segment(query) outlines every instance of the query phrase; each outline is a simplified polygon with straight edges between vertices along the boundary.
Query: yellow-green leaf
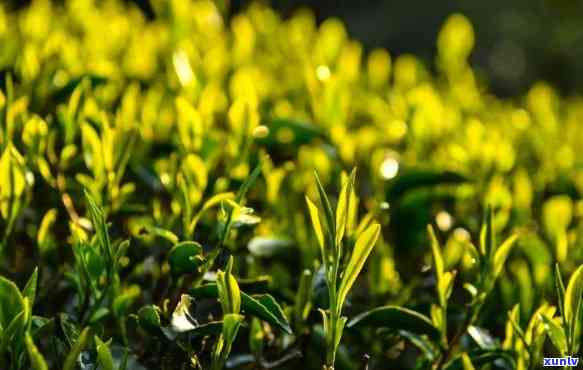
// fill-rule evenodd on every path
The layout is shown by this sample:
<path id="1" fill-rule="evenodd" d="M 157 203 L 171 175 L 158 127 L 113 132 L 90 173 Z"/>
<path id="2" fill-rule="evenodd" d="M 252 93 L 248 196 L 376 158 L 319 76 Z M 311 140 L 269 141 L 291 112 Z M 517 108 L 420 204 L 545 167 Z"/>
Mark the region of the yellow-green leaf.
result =
<path id="1" fill-rule="evenodd" d="M 499 246 L 494 255 L 493 268 L 493 277 L 496 278 L 500 273 L 508 256 L 518 237 L 519 236 L 515 234 L 506 239 L 503 243 Z"/>
<path id="2" fill-rule="evenodd" d="M 94 336 L 94 341 L 95 341 L 98 358 L 99 366 L 100 364 L 100 369 L 107 370 L 114 370 L 113 358 L 110 350 L 107 344 L 102 341 L 98 336 Z"/>
<path id="3" fill-rule="evenodd" d="M 563 330 L 560 326 L 554 319 L 550 318 L 543 314 L 540 315 L 544 323 L 544 328 L 556 349 L 557 349 L 562 356 L 568 351 L 566 335 Z"/>
<path id="4" fill-rule="evenodd" d="M 347 296 L 348 292 L 356 280 L 376 242 L 380 234 L 380 225 L 375 223 L 367 228 L 358 238 L 351 256 L 342 278 L 338 293 L 338 297 L 339 309 L 340 309 Z"/>
<path id="5" fill-rule="evenodd" d="M 44 358 L 34 343 L 30 334 L 26 333 L 25 337 L 25 341 L 26 349 L 28 353 L 31 366 L 31 369 L 36 370 L 48 370 L 47 364 Z"/>
<path id="6" fill-rule="evenodd" d="M 349 214 L 350 208 L 350 202 L 353 190 L 354 183 L 355 181 L 356 169 L 353 169 L 350 176 L 346 181 L 343 186 L 340 193 L 336 210 L 336 246 L 339 247 L 345 232 Z"/>
<path id="7" fill-rule="evenodd" d="M 572 275 L 566 288 L 564 301 L 565 309 L 564 315 L 567 323 L 572 326 L 577 319 L 580 312 L 581 303 L 583 294 L 583 265 L 581 265 Z"/>
<path id="8" fill-rule="evenodd" d="M 461 359 L 462 357 L 462 361 L 463 369 L 466 370 L 475 370 L 475 368 L 472 363 L 469 357 L 466 353 L 463 353 Z"/>
<path id="9" fill-rule="evenodd" d="M 233 257 L 231 256 L 228 261 L 226 270 L 217 272 L 217 283 L 219 298 L 224 314 L 237 314 L 240 312 L 241 302 L 241 296 L 239 287 L 236 279 L 232 276 L 231 272 L 233 261 Z"/>
<path id="10" fill-rule="evenodd" d="M 77 368 L 76 366 L 78 358 L 81 353 L 87 346 L 91 337 L 91 331 L 90 327 L 86 327 L 80 334 L 78 339 L 72 347 L 66 358 L 63 366 L 63 370 L 73 370 Z"/>
<path id="11" fill-rule="evenodd" d="M 431 242 L 431 246 L 437 279 L 437 280 L 441 280 L 443 276 L 444 270 L 444 264 L 443 257 L 441 251 L 441 247 L 438 241 L 433 228 L 430 224 L 427 227 Z"/>
<path id="12" fill-rule="evenodd" d="M 22 161 L 22 158 L 16 149 L 10 144 L 8 144 L 0 158 L 0 210 L 4 218 L 14 217 L 14 214 L 18 209 L 19 200 L 23 194 L 26 188 L 25 172 Z"/>
<path id="13" fill-rule="evenodd" d="M 325 264 L 327 262 L 325 252 L 325 239 L 324 232 L 320 218 L 318 209 L 310 199 L 307 196 L 305 197 L 313 227 L 321 252 L 322 260 Z"/>

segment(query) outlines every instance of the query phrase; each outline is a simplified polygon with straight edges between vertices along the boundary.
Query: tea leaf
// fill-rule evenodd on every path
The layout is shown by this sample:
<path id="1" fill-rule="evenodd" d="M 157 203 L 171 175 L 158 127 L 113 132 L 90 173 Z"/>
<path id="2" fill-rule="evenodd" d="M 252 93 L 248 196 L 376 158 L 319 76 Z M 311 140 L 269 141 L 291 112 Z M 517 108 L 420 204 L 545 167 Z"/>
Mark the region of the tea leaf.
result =
<path id="1" fill-rule="evenodd" d="M 199 243 L 187 241 L 188 242 L 182 242 L 177 244 L 170 250 L 168 258 L 173 277 L 177 277 L 183 274 L 196 272 L 199 267 L 203 264 L 202 247 Z"/>
<path id="2" fill-rule="evenodd" d="M 32 370 L 48 370 L 48 366 L 44 358 L 34 343 L 30 334 L 26 332 L 25 339 L 25 343 L 29 358 L 30 360 Z"/>
<path id="3" fill-rule="evenodd" d="M 286 317 L 279 316 L 283 312 L 273 307 L 269 308 L 256 299 L 241 291 L 241 310 L 247 314 L 257 317 L 277 327 L 288 334 L 292 334 L 292 332 Z M 218 298 L 218 289 L 216 284 L 208 284 L 203 286 L 196 288 L 190 290 L 190 294 L 194 297 L 205 298 Z"/>
<path id="4" fill-rule="evenodd" d="M 499 246 L 494 255 L 493 268 L 493 278 L 495 279 L 500 273 L 508 256 L 518 237 L 518 235 L 513 235 L 507 239 Z"/>
<path id="5" fill-rule="evenodd" d="M 232 255 L 229 259 L 225 272 L 221 271 L 217 272 L 217 281 L 218 295 L 224 314 L 238 314 L 241 307 L 241 293 L 236 279 L 232 276 L 231 271 L 233 263 L 233 259 Z"/>
<path id="6" fill-rule="evenodd" d="M 565 307 L 565 313 L 564 313 L 567 323 L 573 323 L 579 311 L 580 306 L 583 293 L 583 264 L 572 274 L 566 289 L 565 292 L 565 299 L 564 303 Z"/>
<path id="7" fill-rule="evenodd" d="M 86 327 L 81 333 L 79 337 L 72 347 L 66 358 L 63 366 L 63 370 L 72 370 L 76 369 L 77 362 L 80 355 L 83 350 L 88 346 L 92 336 L 91 337 L 92 332 L 90 327 Z"/>
<path id="8" fill-rule="evenodd" d="M 325 233 L 322 226 L 320 219 L 318 209 L 310 200 L 306 195 L 305 199 L 308 206 L 309 211 L 312 222 L 313 227 L 320 249 L 322 261 L 327 264 L 327 259 L 325 251 L 325 236 L 324 238 Z"/>
<path id="9" fill-rule="evenodd" d="M 138 313 L 138 321 L 140 326 L 145 330 L 151 334 L 156 335 L 161 335 L 161 321 L 158 307 L 153 305 L 141 307 Z"/>
<path id="10" fill-rule="evenodd" d="M 98 336 L 94 336 L 94 340 L 98 357 L 99 366 L 104 370 L 114 370 L 113 357 L 109 348 L 107 344 L 102 341 Z"/>
<path id="11" fill-rule="evenodd" d="M 353 189 L 355 181 L 356 172 L 356 168 L 351 171 L 350 176 L 343 186 L 338 199 L 338 203 L 336 211 L 336 245 L 339 246 L 344 236 L 345 231 L 348 220 L 350 207 L 350 201 L 352 197 Z"/>
<path id="12" fill-rule="evenodd" d="M 22 312 L 24 308 L 23 296 L 17 286 L 11 281 L 1 276 L 0 277 L 0 327 L 6 329 L 16 316 Z"/>
<path id="13" fill-rule="evenodd" d="M 348 322 L 347 327 L 354 328 L 366 326 L 369 327 L 385 327 L 396 331 L 401 330 L 405 330 L 413 333 L 426 335 L 434 340 L 439 340 L 441 335 L 440 330 L 432 324 L 431 320 L 425 316 L 415 311 L 401 307 L 395 306 L 380 307 L 361 313 Z"/>
<path id="14" fill-rule="evenodd" d="M 345 269 L 338 291 L 338 301 L 340 305 L 344 302 L 349 291 L 363 267 L 380 234 L 380 224 L 374 224 L 369 227 L 360 235 L 359 235 L 353 250 L 349 261 Z"/>
<path id="15" fill-rule="evenodd" d="M 28 281 L 23 289 L 22 294 L 29 299 L 30 305 L 34 305 L 34 304 L 36 297 L 38 282 L 38 267 L 35 267 L 35 268 Z"/>
<path id="16" fill-rule="evenodd" d="M 472 363 L 469 357 L 465 352 L 462 356 L 463 369 L 466 370 L 475 370 L 475 368 Z"/>
<path id="17" fill-rule="evenodd" d="M 314 172 L 315 177 L 320 199 L 320 202 L 324 210 L 325 219 L 328 233 L 328 238 L 331 245 L 334 241 L 334 237 L 336 234 L 336 226 L 334 221 L 334 217 L 331 205 L 321 182 L 317 173 L 318 172 Z"/>
<path id="18" fill-rule="evenodd" d="M 541 315 L 541 317 L 544 322 L 545 331 L 546 331 L 553 344 L 559 351 L 563 356 L 567 353 L 568 349 L 567 343 L 567 339 L 563 330 L 553 319 L 548 317 L 545 315 Z"/>

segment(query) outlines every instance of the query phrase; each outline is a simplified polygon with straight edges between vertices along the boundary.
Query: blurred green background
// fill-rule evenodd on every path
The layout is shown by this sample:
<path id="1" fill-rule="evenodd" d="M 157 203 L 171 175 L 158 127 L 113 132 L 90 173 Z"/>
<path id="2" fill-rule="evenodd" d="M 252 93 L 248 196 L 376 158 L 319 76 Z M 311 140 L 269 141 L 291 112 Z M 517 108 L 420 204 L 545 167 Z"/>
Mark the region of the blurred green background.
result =
<path id="1" fill-rule="evenodd" d="M 338 17 L 344 21 L 351 36 L 363 43 L 366 48 L 385 47 L 394 55 L 410 53 L 424 60 L 428 66 L 432 66 L 435 53 L 435 40 L 439 28 L 450 13 L 461 12 L 471 20 L 476 32 L 476 45 L 471 61 L 483 79 L 487 79 L 493 93 L 499 96 L 513 96 L 524 93 L 535 81 L 545 80 L 565 94 L 583 93 L 583 4 L 583 0 L 491 0 L 487 1 L 469 0 L 409 0 L 405 1 L 383 0 L 276 0 L 267 2 L 284 16 L 288 16 L 300 7 L 308 7 L 313 10 L 319 21 L 331 17 Z M 248 0 L 230 0 L 231 13 L 235 13 L 249 4 Z M 150 0 L 126 0 L 135 3 L 152 18 Z M 21 0 L 6 0 L 11 7 L 22 6 L 30 2 Z"/>
<path id="2" fill-rule="evenodd" d="M 354 0 L 327 1 L 305 0 L 287 0 L 283 1 L 271 1 L 272 5 L 286 15 L 301 6 L 307 6 L 314 10 L 319 20 L 332 16 L 339 17 L 345 22 L 351 36 L 359 40 L 368 48 L 385 47 L 394 55 L 411 53 L 426 61 L 427 65 L 432 65 L 435 53 L 435 41 L 439 28 L 450 13 L 461 12 L 472 21 L 476 34 L 476 46 L 471 60 L 473 65 L 489 82 L 493 92 L 501 96 L 521 94 L 536 80 L 546 80 L 566 94 L 583 91 L 583 0 L 491 0 L 487 1 L 469 0 L 409 0 L 405 1 L 377 0 L 362 1 Z M 232 1 L 232 8 L 244 7 L 247 1 Z"/>

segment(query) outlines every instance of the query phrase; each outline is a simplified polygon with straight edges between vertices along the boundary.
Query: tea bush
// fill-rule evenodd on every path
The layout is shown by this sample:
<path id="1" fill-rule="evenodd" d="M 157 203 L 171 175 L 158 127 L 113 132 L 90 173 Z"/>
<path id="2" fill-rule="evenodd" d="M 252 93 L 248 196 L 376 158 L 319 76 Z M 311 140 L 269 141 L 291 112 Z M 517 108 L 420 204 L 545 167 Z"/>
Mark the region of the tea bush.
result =
<path id="1" fill-rule="evenodd" d="M 286 20 L 262 3 L 251 4 L 240 14 L 231 15 L 226 1 L 152 0 L 155 17 L 147 20 L 137 8 L 119 0 L 71 0 L 60 3 L 38 0 L 15 12 L 0 7 L 0 212 L 1 218 L 0 369 L 297 369 L 534 369 L 542 366 L 543 356 L 579 356 L 583 318 L 583 161 L 583 99 L 562 97 L 546 83 L 535 84 L 525 96 L 502 100 L 488 93 L 486 81 L 467 63 L 475 41 L 472 25 L 462 14 L 451 15 L 438 34 L 435 69 L 408 54 L 394 57 L 381 48 L 365 52 L 336 18 L 317 24 L 310 10 L 301 10 Z"/>

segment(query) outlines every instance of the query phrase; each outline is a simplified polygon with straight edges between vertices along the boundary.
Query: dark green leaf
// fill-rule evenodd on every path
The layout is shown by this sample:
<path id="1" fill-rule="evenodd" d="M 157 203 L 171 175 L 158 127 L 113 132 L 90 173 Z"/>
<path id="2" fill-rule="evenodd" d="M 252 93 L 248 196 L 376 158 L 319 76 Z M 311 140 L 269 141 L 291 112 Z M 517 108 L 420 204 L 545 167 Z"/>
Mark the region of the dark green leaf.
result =
<path id="1" fill-rule="evenodd" d="M 277 327 L 285 332 L 292 335 L 292 331 L 286 318 L 281 316 L 281 311 L 277 313 L 277 309 L 267 307 L 259 301 L 243 292 L 241 292 L 241 309 L 248 314 L 255 316 Z M 218 289 L 216 284 L 208 284 L 203 286 L 196 288 L 190 290 L 190 294 L 194 297 L 201 298 L 218 298 Z"/>
<path id="2" fill-rule="evenodd" d="M 141 307 L 138 313 L 138 321 L 140 326 L 145 330 L 151 334 L 156 335 L 161 335 L 161 322 L 159 312 L 159 307 L 152 305 Z"/>
<path id="3" fill-rule="evenodd" d="M 91 327 L 86 327 L 80 334 L 78 339 L 71 349 L 65 360 L 63 367 L 63 370 L 75 370 L 79 356 L 84 349 L 88 346 L 91 339 Z"/>
<path id="4" fill-rule="evenodd" d="M 387 200 L 390 202 L 402 197 L 406 192 L 417 189 L 426 187 L 430 187 L 438 185 L 453 185 L 463 183 L 468 181 L 466 178 L 456 173 L 449 171 L 432 171 L 412 169 L 400 175 L 393 180 L 386 192 Z"/>
<path id="5" fill-rule="evenodd" d="M 1 276 L 0 277 L 0 326 L 5 329 L 13 320 L 17 315 L 23 311 L 24 306 L 22 294 L 16 285 L 11 281 Z"/>
<path id="6" fill-rule="evenodd" d="M 429 318 L 415 311 L 401 307 L 395 306 L 384 306 L 362 313 L 351 320 L 346 327 L 350 328 L 354 328 L 366 326 L 379 327 L 385 327 L 396 331 L 403 330 L 418 334 L 424 334 L 436 341 L 440 339 L 441 334 L 438 328 L 434 326 Z"/>
<path id="7" fill-rule="evenodd" d="M 25 341 L 26 347 L 30 361 L 31 367 L 32 370 L 48 370 L 47 364 L 44 358 L 34 343 L 30 334 L 26 333 L 25 337 Z"/>
<path id="8" fill-rule="evenodd" d="M 110 350 L 108 345 L 101 340 L 98 336 L 94 336 L 94 339 L 96 347 L 100 369 L 105 370 L 114 370 L 113 357 Z"/>
<path id="9" fill-rule="evenodd" d="M 171 250 L 168 257 L 172 275 L 176 277 L 183 274 L 196 272 L 203 262 L 202 251 L 202 247 L 199 243 L 191 241 L 187 241 L 176 244 Z"/>
<path id="10" fill-rule="evenodd" d="M 33 306 L 36 298 L 36 295 L 38 283 L 38 267 L 36 267 L 33 272 L 31 276 L 25 286 L 22 293 L 24 297 L 28 297 L 31 307 Z"/>

